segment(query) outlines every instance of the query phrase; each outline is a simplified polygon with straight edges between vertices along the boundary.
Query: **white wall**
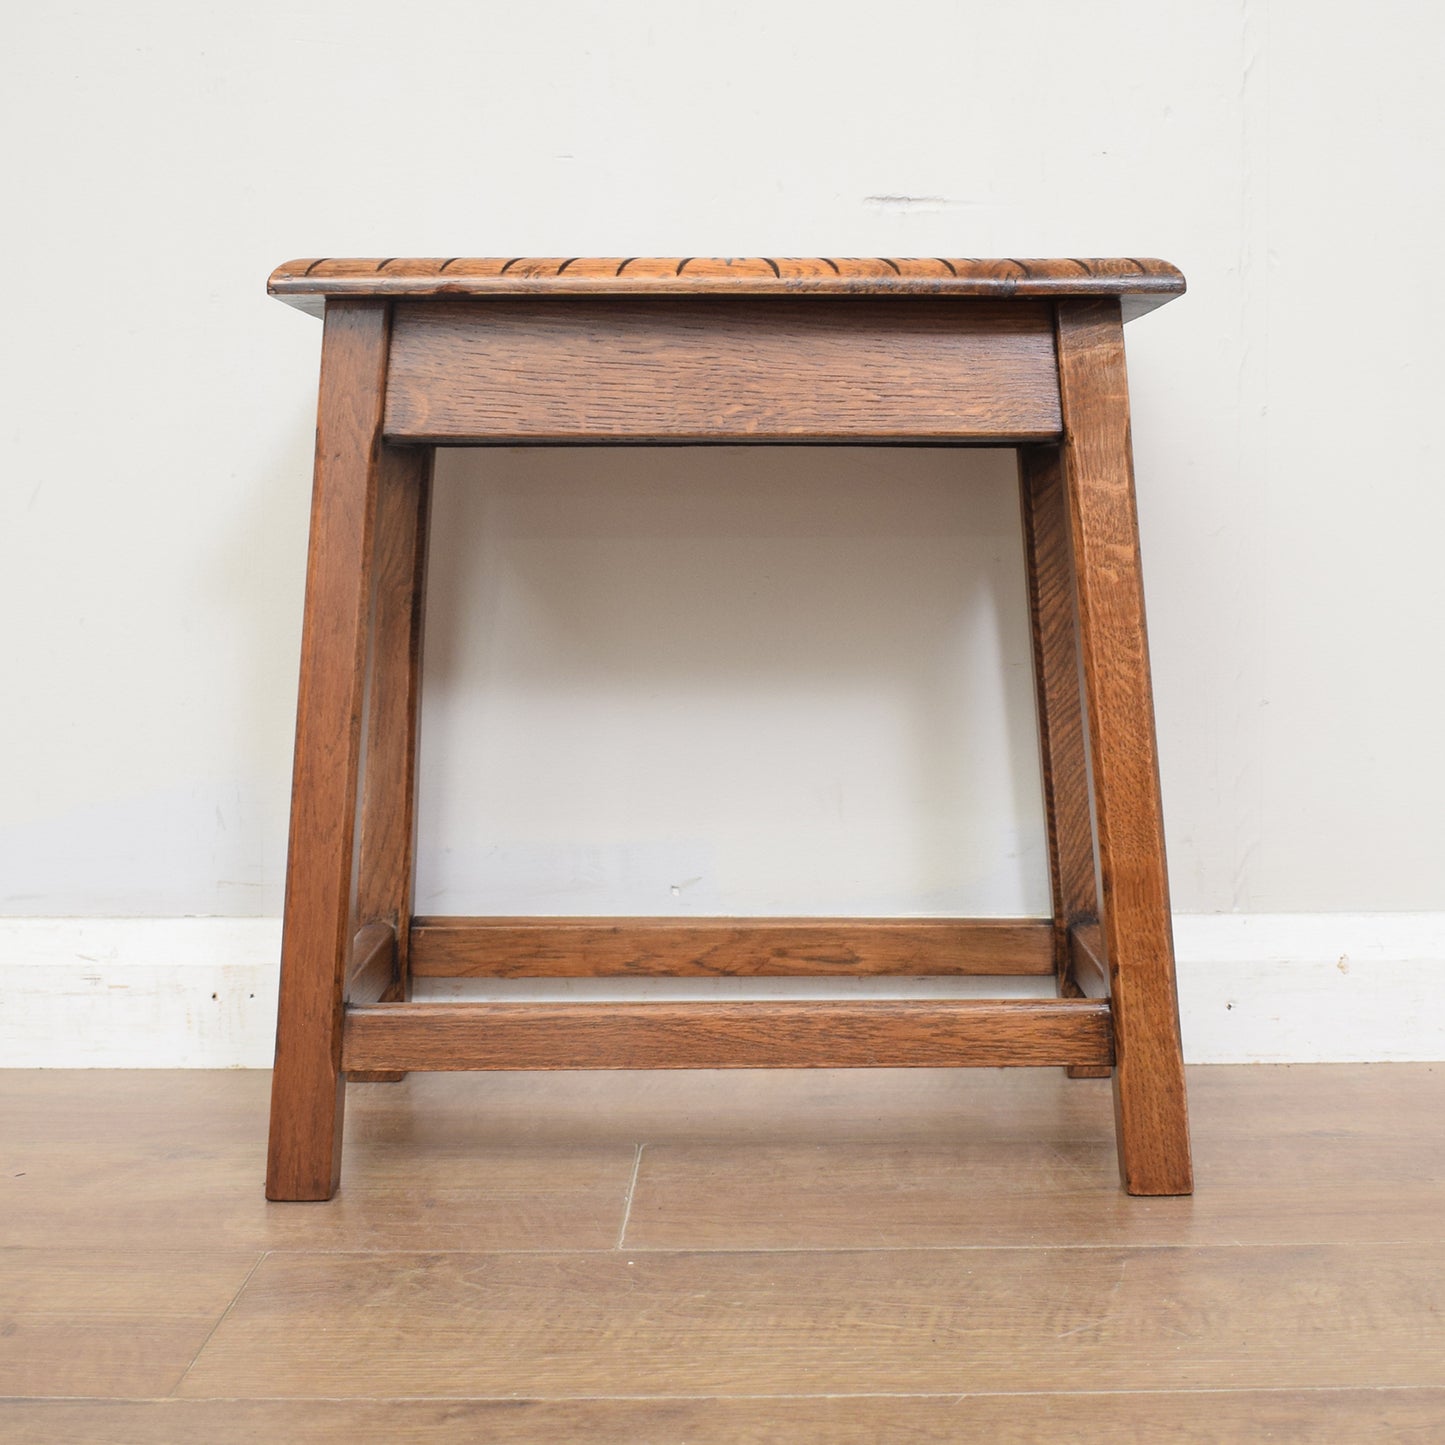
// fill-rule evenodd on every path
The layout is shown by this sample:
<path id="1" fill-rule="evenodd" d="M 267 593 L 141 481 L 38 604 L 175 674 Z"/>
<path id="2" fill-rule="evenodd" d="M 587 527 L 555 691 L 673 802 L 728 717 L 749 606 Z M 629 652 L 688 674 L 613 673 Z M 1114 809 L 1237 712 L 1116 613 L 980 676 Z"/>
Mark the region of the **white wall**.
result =
<path id="1" fill-rule="evenodd" d="M 291 255 L 623 254 L 1161 255 L 1183 266 L 1191 294 L 1129 328 L 1140 496 L 1175 906 L 1186 913 L 1440 910 L 1445 773 L 1439 762 L 1442 486 L 1438 416 L 1445 367 L 1428 280 L 1441 228 L 1443 10 L 1423 3 L 1042 3 L 628 5 L 81 3 L 12 15 L 0 90 L 8 152 L 2 516 L 7 703 L 0 711 L 0 911 L 15 915 L 273 915 L 279 911 L 319 326 L 264 297 L 265 273 Z M 425 727 L 423 905 L 520 911 L 1019 911 L 1045 898 L 1008 461 L 994 453 L 501 453 L 449 455 L 442 467 Z"/>
<path id="2" fill-rule="evenodd" d="M 446 454 L 441 470 L 432 576 L 442 605 L 429 614 L 422 833 L 436 841 L 419 868 L 419 912 L 824 913 L 1047 913 L 1048 897 L 1014 458 L 1004 451 L 731 448 L 648 451 L 526 450 Z"/>

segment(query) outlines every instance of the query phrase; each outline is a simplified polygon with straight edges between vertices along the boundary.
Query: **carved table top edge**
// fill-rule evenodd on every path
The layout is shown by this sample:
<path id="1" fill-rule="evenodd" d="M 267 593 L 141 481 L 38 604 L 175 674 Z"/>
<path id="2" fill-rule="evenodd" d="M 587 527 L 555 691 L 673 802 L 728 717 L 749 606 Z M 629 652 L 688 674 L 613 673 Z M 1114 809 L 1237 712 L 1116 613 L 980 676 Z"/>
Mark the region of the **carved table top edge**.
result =
<path id="1" fill-rule="evenodd" d="M 466 299 L 505 296 L 773 296 L 968 297 L 997 300 L 1101 296 L 1120 296 L 1128 320 L 1185 292 L 1183 273 L 1166 261 L 1149 258 L 959 259 L 937 258 L 598 258 L 324 258 L 293 260 L 278 267 L 269 278 L 268 293 L 309 313 L 320 315 L 327 297 Z"/>

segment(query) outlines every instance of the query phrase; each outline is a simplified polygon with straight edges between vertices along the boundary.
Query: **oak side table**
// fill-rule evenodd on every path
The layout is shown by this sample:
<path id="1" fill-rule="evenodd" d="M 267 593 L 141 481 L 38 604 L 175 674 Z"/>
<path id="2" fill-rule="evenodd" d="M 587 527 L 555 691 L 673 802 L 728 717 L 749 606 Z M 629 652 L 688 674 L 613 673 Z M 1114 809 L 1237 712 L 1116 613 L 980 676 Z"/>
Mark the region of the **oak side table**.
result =
<path id="1" fill-rule="evenodd" d="M 324 320 L 267 1184 L 271 1200 L 327 1200 L 339 1184 L 345 1080 L 396 1080 L 407 1070 L 1050 1065 L 1113 1079 L 1120 1172 L 1132 1195 L 1188 1194 L 1192 1181 L 1131 455 L 1122 323 L 1184 291 L 1181 273 L 1154 259 L 393 259 L 292 261 L 271 275 L 270 293 Z M 1018 453 L 1052 889 L 1051 917 L 1019 919 L 413 917 L 415 775 L 429 486 L 437 445 L 748 443 L 1011 445 Z M 412 977 L 702 976 L 1054 975 L 1056 999 L 410 1003 Z"/>

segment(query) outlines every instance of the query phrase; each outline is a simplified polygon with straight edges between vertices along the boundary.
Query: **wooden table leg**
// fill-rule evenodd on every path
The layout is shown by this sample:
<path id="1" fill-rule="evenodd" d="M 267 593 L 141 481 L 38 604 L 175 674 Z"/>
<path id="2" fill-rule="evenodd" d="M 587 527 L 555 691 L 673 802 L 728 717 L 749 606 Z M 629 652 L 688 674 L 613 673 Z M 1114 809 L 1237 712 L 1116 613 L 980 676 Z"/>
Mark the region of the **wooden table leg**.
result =
<path id="1" fill-rule="evenodd" d="M 1053 915 L 1055 968 L 1061 997 L 1082 996 L 1073 974 L 1070 929 L 1098 918 L 1094 830 L 1091 811 L 1087 743 L 1081 702 L 1077 618 L 1068 515 L 1059 447 L 1050 445 L 1018 449 L 1022 517 L 1031 620 L 1035 684 Z M 1069 1077 L 1110 1077 L 1108 1066 L 1069 1066 Z"/>
<path id="2" fill-rule="evenodd" d="M 359 927 L 380 924 L 390 929 L 390 971 L 384 986 L 359 996 L 356 981 L 348 985 L 347 1001 L 362 1003 L 405 1001 L 410 996 L 409 951 L 415 843 L 415 795 L 431 477 L 435 449 L 383 447 L 380 459 L 374 557 L 372 638 L 364 750 L 356 918 Z M 349 1082 L 396 1082 L 406 1076 L 398 1072 L 351 1072 Z"/>
<path id="3" fill-rule="evenodd" d="M 1129 411 L 1120 304 L 1117 298 L 1060 301 L 1057 312 L 1057 343 L 1064 431 L 1063 458 L 1075 567 L 1102 901 L 1102 933 L 1108 965 L 1115 1035 L 1115 1101 L 1121 1172 L 1129 1194 L 1174 1195 L 1193 1191 L 1155 734 L 1129 429 Z"/>
<path id="4" fill-rule="evenodd" d="M 384 300 L 329 301 L 325 318 L 310 540 L 303 624 L 275 1071 L 273 1075 L 267 1197 L 276 1200 L 319 1200 L 331 1197 L 339 1180 L 344 1093 L 340 1061 L 344 985 L 354 929 L 353 879 L 367 646 L 371 609 L 372 558 L 390 313 Z"/>

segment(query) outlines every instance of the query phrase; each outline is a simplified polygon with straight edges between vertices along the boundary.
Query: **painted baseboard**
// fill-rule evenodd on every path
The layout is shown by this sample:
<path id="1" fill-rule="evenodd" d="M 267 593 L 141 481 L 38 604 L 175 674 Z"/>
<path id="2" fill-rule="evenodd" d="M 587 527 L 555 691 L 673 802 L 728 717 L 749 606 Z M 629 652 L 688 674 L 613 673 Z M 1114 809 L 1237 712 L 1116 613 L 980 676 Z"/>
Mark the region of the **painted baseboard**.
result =
<path id="1" fill-rule="evenodd" d="M 0 1067 L 266 1068 L 272 1059 L 280 924 L 274 919 L 158 918 L 154 919 L 0 919 Z M 1199 1063 L 1445 1060 L 1445 913 L 1343 914 L 1179 915 L 1175 921 L 1184 1041 L 1188 1060 Z M 591 983 L 524 986 L 532 995 L 617 996 L 617 985 Z M 916 990 L 862 980 L 813 986 L 853 993 Z M 761 993 L 753 981 L 721 980 L 716 991 Z M 998 985 L 968 980 L 952 992 L 998 994 Z M 794 981 L 777 981 L 767 992 L 800 992 Z M 939 991 L 927 980 L 916 991 Z M 677 992 L 664 982 L 653 993 Z"/>

